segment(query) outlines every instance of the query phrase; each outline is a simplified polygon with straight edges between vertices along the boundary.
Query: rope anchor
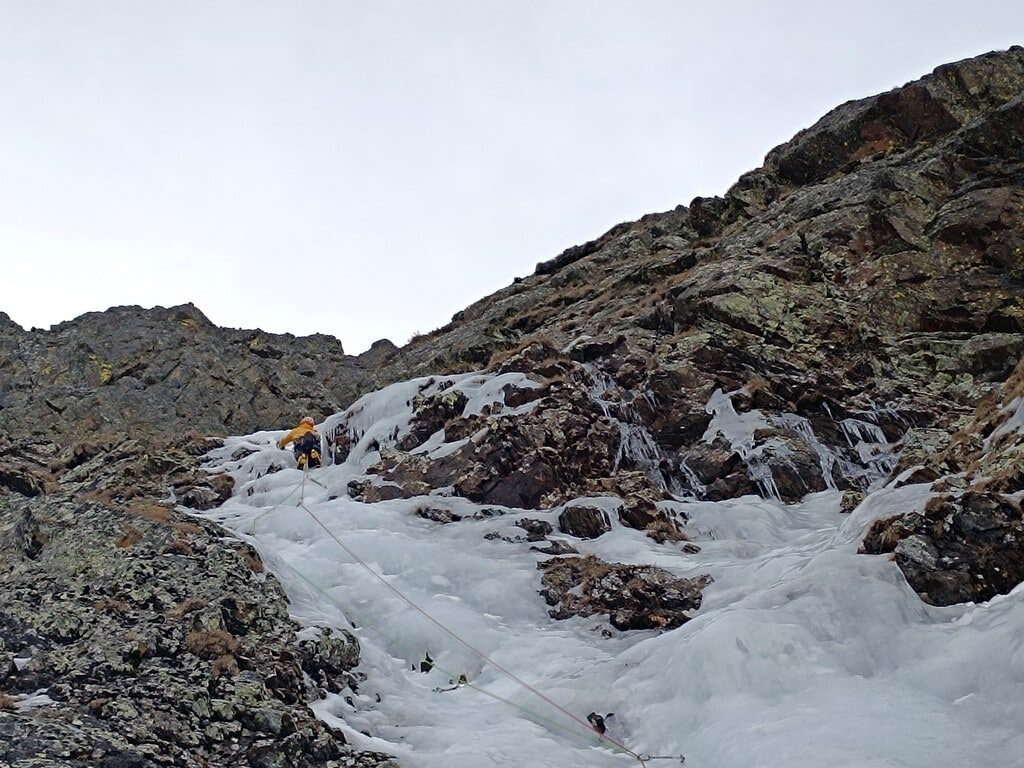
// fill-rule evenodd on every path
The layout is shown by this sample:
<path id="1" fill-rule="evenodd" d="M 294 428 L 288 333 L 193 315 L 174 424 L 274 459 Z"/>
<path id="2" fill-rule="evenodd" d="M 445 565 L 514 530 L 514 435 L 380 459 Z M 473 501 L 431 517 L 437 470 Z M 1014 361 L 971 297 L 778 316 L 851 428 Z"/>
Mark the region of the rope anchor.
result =
<path id="1" fill-rule="evenodd" d="M 678 760 L 680 765 L 685 764 L 686 757 L 682 754 L 676 755 L 667 755 L 661 756 L 655 755 L 641 754 L 638 759 L 643 763 L 655 760 Z"/>
<path id="2" fill-rule="evenodd" d="M 454 691 L 469 685 L 466 674 L 460 674 L 457 680 L 449 680 L 450 686 L 448 687 L 434 687 L 433 692 L 438 693 Z"/>

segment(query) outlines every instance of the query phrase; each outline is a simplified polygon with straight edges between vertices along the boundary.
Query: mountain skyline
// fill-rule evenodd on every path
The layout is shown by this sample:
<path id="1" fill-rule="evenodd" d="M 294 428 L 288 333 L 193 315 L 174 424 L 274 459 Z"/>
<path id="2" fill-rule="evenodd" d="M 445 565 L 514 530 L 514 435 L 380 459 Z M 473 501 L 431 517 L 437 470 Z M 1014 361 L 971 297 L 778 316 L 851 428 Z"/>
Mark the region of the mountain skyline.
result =
<path id="1" fill-rule="evenodd" d="M 491 5 L 375 3 L 371 10 L 353 3 L 227 4 L 218 6 L 0 4 L 0 87 L 8 107 L 0 132 L 0 250 L 8 256 L 0 306 L 23 327 L 43 327 L 112 306 L 197 304 L 218 326 L 336 335 L 355 354 L 384 336 L 397 344 L 444 324 L 453 313 L 574 244 L 590 240 L 616 223 L 724 191 L 740 174 L 760 165 L 764 154 L 838 102 L 897 87 L 944 62 L 1008 46 L 1024 22 L 1018 3 L 986 3 L 982 14 L 953 3 L 867 3 L 850 15 L 799 2 L 785 12 L 737 3 L 697 8 L 666 2 L 645 3 L 641 10 L 616 3 L 535 3 L 519 8 Z"/>

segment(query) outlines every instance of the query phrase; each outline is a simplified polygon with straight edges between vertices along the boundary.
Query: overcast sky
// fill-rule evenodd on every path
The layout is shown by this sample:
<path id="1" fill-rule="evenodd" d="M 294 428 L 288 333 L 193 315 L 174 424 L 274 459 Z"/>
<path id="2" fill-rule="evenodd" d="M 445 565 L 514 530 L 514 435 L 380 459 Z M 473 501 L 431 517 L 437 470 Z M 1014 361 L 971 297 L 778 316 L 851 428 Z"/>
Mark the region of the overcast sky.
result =
<path id="1" fill-rule="evenodd" d="M 25 327 L 43 327 L 116 304 L 169 305 L 193 301 L 218 325 L 338 336 L 353 354 L 383 336 L 400 343 L 447 322 L 453 313 L 576 243 L 596 237 L 616 223 L 724 191 L 743 172 L 760 165 L 766 152 L 840 102 L 899 86 L 946 62 L 1024 42 L 1024 2 L 660 2 L 655 0 L 342 2 L 0 0 L 0 308 Z"/>

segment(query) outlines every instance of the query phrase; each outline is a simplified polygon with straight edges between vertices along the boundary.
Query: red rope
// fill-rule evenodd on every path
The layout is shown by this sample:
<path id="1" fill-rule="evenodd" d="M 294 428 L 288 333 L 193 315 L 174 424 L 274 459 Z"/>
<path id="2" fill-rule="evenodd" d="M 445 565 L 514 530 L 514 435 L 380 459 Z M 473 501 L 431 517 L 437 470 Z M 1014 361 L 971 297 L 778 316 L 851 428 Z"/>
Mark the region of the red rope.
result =
<path id="1" fill-rule="evenodd" d="M 390 591 L 453 639 L 468 649 L 477 656 L 562 713 L 588 730 L 597 733 L 590 724 L 556 702 L 535 687 L 525 681 L 456 634 L 416 604 L 390 583 L 352 550 L 337 536 L 304 504 L 300 503 L 300 507 L 351 557 L 386 587 Z M 604 734 L 597 734 L 600 739 L 606 740 L 637 760 L 642 766 L 646 762 L 636 753 L 618 741 Z"/>

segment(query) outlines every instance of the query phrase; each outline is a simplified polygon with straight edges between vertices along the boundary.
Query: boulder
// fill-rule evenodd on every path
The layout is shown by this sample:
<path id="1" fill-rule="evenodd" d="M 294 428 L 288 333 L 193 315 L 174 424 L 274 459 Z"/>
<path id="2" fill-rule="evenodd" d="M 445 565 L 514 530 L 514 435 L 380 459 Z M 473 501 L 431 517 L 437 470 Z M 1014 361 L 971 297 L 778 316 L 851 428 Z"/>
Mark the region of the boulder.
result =
<path id="1" fill-rule="evenodd" d="M 958 495 L 939 496 L 929 501 L 923 514 L 911 514 L 876 521 L 865 535 L 861 551 L 870 554 L 894 553 L 895 560 L 910 584 L 926 602 L 936 605 L 948 605 L 969 601 L 982 602 L 1008 592 L 1024 580 L 1024 525 L 1020 509 L 1000 494 L 969 492 Z"/>
<path id="2" fill-rule="evenodd" d="M 558 517 L 558 528 L 563 533 L 585 539 L 594 539 L 611 530 L 610 520 L 606 512 L 599 508 L 585 505 L 574 504 L 563 510 Z"/>
<path id="3" fill-rule="evenodd" d="M 521 518 L 514 524 L 526 531 L 527 537 L 527 541 L 534 542 L 544 540 L 553 530 L 552 525 L 548 522 L 543 520 L 528 518 Z"/>
<path id="4" fill-rule="evenodd" d="M 708 575 L 690 579 L 675 577 L 665 570 L 650 566 L 639 566 L 607 563 L 593 556 L 578 557 L 558 557 L 539 563 L 538 567 L 542 572 L 542 595 L 552 608 L 550 615 L 557 619 L 606 613 L 612 626 L 619 630 L 648 629 L 672 629 L 689 620 L 701 604 L 703 589 L 712 581 Z"/>

